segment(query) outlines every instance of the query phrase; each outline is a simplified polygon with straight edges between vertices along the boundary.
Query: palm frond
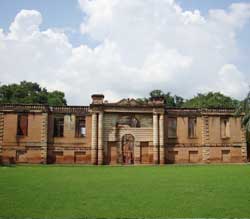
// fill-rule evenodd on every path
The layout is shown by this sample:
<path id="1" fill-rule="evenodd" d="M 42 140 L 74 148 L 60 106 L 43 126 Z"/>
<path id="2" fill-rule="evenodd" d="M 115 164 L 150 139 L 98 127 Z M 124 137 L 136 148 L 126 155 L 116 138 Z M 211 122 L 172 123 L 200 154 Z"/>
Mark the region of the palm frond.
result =
<path id="1" fill-rule="evenodd" d="M 243 116 L 242 121 L 242 125 L 245 126 L 247 126 L 245 125 L 249 122 L 247 121 L 250 121 L 250 114 L 247 114 Z"/>
<path id="2" fill-rule="evenodd" d="M 248 120 L 245 125 L 246 126 L 244 126 L 247 132 L 249 133 L 250 131 L 250 120 Z"/>

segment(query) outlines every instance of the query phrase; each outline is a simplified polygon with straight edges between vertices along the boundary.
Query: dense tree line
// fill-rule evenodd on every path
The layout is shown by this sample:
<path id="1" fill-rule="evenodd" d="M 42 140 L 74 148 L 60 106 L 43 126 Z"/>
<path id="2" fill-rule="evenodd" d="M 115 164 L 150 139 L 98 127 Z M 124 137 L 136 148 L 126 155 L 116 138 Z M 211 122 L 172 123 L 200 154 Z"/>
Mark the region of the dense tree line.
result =
<path id="1" fill-rule="evenodd" d="M 241 101 L 238 100 L 228 96 L 226 96 L 218 92 L 210 92 L 203 94 L 198 94 L 192 98 L 186 100 L 182 97 L 181 96 L 173 95 L 169 92 L 165 93 L 163 91 L 159 90 L 155 90 L 151 91 L 148 98 L 140 98 L 137 100 L 145 102 L 152 100 L 153 97 L 162 97 L 164 100 L 165 105 L 168 107 L 172 107 L 191 108 L 237 108 L 239 105 Z"/>
<path id="2" fill-rule="evenodd" d="M 39 84 L 31 82 L 22 81 L 20 84 L 16 84 L 2 85 L 0 87 L 0 103 L 13 103 L 34 104 L 46 104 L 51 106 L 54 105 L 65 105 L 67 104 L 64 93 L 60 91 L 56 91 L 48 92 L 46 88 L 42 88 Z"/>
<path id="3" fill-rule="evenodd" d="M 18 84 L 0 85 L 0 103 L 16 103 L 37 104 L 60 105 L 66 105 L 67 103 L 64 92 L 59 91 L 55 91 L 49 92 L 46 88 L 42 88 L 38 83 L 23 81 Z M 146 102 L 150 101 L 154 97 L 162 97 L 166 106 L 169 107 L 195 108 L 236 108 L 240 105 L 241 101 L 240 101 L 228 96 L 226 96 L 218 92 L 211 92 L 203 94 L 200 93 L 193 97 L 189 99 L 185 99 L 181 96 L 173 95 L 169 92 L 164 93 L 162 90 L 154 90 L 149 93 L 149 97 L 143 98 L 138 98 L 137 100 L 142 102 Z"/>

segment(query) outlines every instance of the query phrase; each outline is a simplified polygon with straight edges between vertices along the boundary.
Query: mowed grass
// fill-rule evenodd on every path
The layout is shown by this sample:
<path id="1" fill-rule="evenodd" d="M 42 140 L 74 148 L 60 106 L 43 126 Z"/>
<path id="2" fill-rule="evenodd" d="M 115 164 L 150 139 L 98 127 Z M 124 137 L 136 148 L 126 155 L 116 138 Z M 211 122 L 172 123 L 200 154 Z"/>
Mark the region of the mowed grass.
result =
<path id="1" fill-rule="evenodd" d="M 187 217 L 207 217 L 214 218 L 231 217 L 250 217 L 250 165 L 220 165 L 174 166 L 169 165 L 167 166 L 131 166 L 127 167 L 93 166 L 32 166 L 0 167 L 0 218 L 122 218 L 162 218 L 170 217 L 174 218 Z"/>

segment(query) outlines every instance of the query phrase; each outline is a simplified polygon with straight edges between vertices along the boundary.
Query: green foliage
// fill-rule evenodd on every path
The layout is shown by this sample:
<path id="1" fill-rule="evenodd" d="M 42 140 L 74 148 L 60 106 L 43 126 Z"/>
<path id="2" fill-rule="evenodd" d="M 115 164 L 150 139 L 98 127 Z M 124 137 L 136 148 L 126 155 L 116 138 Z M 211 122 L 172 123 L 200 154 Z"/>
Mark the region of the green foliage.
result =
<path id="1" fill-rule="evenodd" d="M 181 107 L 183 103 L 184 99 L 182 97 L 174 95 L 173 97 L 170 92 L 164 93 L 163 91 L 159 90 L 154 90 L 150 92 L 150 99 L 152 99 L 154 97 L 160 96 L 164 98 L 164 102 L 167 107 Z"/>
<path id="2" fill-rule="evenodd" d="M 249 92 L 246 97 L 240 104 L 237 109 L 236 114 L 237 115 L 241 114 L 243 113 L 244 115 L 242 119 L 242 125 L 246 130 L 246 132 L 247 142 L 250 143 L 250 92 Z"/>
<path id="3" fill-rule="evenodd" d="M 250 186 L 250 165 L 227 165 L 163 166 L 159 167 L 153 166 L 114 167 L 104 166 L 93 167 L 85 166 L 32 166 L 0 167 L 0 202 L 0 218 L 28 218 L 45 219 L 61 218 L 66 219 L 87 218 L 108 218 L 112 219 L 119 218 L 149 218 L 248 218 L 250 214 L 249 202 Z"/>
<path id="4" fill-rule="evenodd" d="M 149 97 L 150 98 L 138 98 L 137 101 L 147 103 L 145 102 L 149 102 L 148 101 L 153 99 L 153 97 L 162 97 L 164 98 L 164 102 L 167 107 L 181 107 L 184 101 L 184 99 L 182 97 L 174 95 L 173 97 L 170 92 L 164 93 L 163 91 L 159 90 L 154 90 L 150 92 Z"/>
<path id="5" fill-rule="evenodd" d="M 200 94 L 200 93 L 196 96 L 195 97 L 185 101 L 185 102 L 182 106 L 182 107 L 193 108 L 236 108 L 239 104 L 240 102 L 237 100 L 230 97 L 224 95 L 218 92 L 210 92 L 206 94 Z"/>
<path id="6" fill-rule="evenodd" d="M 136 101 L 140 103 L 147 103 L 148 102 L 148 98 L 137 98 Z"/>
<path id="7" fill-rule="evenodd" d="M 41 88 L 39 84 L 31 82 L 22 81 L 20 84 L 16 84 L 4 85 L 0 86 L 0 103 L 13 103 L 34 104 L 38 104 L 59 105 L 66 105 L 66 102 L 65 97 L 63 92 L 59 91 L 48 92 L 45 88 Z"/>
<path id="8" fill-rule="evenodd" d="M 48 92 L 48 105 L 54 106 L 57 105 L 67 105 L 66 102 L 64 93 L 60 91 L 51 91 L 53 92 Z"/>
<path id="9" fill-rule="evenodd" d="M 152 100 L 153 97 L 163 97 L 164 99 L 165 105 L 168 107 L 175 107 L 196 108 L 235 108 L 239 105 L 240 101 L 224 95 L 218 92 L 211 92 L 204 94 L 199 94 L 196 96 L 190 99 L 184 100 L 185 99 L 181 97 L 176 95 L 171 95 L 171 93 L 169 92 L 165 93 L 161 90 L 154 90 L 150 92 L 148 100 L 147 98 L 141 99 L 140 100 L 146 102 L 144 101 Z"/>

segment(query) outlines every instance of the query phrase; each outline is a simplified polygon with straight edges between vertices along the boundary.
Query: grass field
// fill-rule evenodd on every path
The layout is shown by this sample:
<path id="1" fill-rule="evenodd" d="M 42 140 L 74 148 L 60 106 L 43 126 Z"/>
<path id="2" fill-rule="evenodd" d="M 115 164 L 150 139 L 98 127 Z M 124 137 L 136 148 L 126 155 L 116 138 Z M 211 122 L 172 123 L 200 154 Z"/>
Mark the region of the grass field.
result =
<path id="1" fill-rule="evenodd" d="M 250 217 L 250 165 L 212 165 L 210 166 L 147 166 L 113 167 L 103 166 L 99 167 L 81 166 L 34 166 L 0 167 L 0 218 L 95 218 L 156 218 L 171 217 L 175 218 L 186 217 L 213 217 L 217 218 L 228 217 Z"/>

